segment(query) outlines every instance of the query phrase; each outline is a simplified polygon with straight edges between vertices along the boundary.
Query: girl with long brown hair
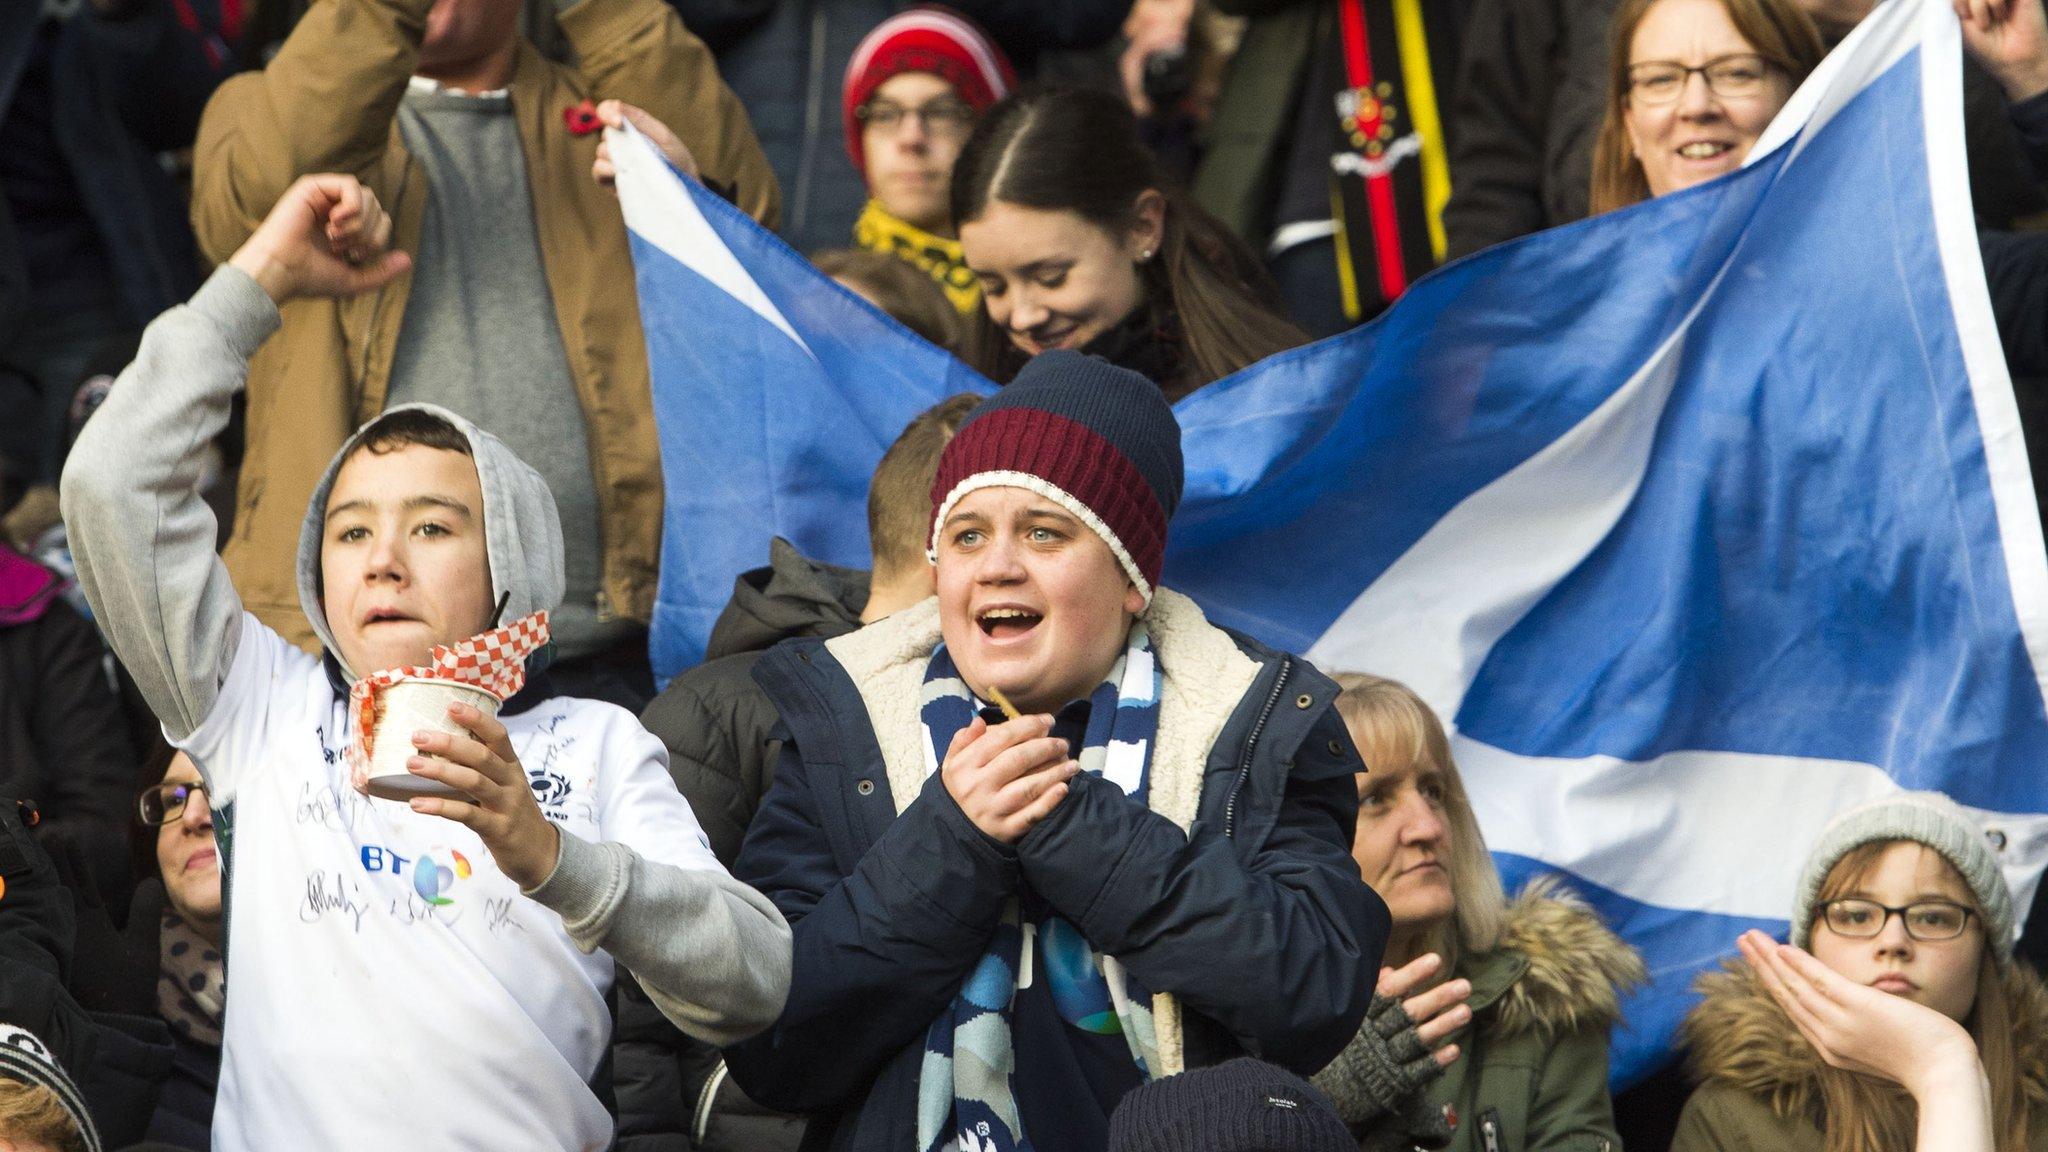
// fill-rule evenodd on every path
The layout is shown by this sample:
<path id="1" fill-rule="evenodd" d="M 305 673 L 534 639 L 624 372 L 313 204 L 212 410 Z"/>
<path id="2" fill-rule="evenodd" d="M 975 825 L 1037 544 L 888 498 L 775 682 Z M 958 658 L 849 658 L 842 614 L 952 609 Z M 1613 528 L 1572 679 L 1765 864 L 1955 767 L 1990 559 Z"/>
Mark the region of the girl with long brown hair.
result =
<path id="1" fill-rule="evenodd" d="M 2018 1152 L 2048 1150 L 2048 998 L 2038 977 L 2013 958 L 2014 907 L 1992 840 L 1967 812 L 1937 793 L 1903 793 L 1848 811 L 1831 824 L 1808 859 L 1795 900 L 1789 947 L 1752 932 L 1741 943 L 1746 962 L 1701 979 L 1704 999 L 1685 1022 L 1684 1034 L 1701 1087 L 1687 1102 L 1673 1152 L 1762 1146 L 1792 1152 L 1926 1152 L 1938 1132 L 1942 1147 Z"/>
<path id="2" fill-rule="evenodd" d="M 952 214 L 967 264 L 980 281 L 985 308 L 971 323 L 963 358 L 998 382 L 1007 382 L 1028 359 L 1053 347 L 1084 351 L 1146 375 L 1173 399 L 1309 338 L 1282 315 L 1276 291 L 1254 252 L 1165 181 L 1155 158 L 1141 141 L 1131 108 L 1113 94 L 1086 90 L 1041 89 L 1012 95 L 987 112 L 963 148 L 951 177 Z"/>

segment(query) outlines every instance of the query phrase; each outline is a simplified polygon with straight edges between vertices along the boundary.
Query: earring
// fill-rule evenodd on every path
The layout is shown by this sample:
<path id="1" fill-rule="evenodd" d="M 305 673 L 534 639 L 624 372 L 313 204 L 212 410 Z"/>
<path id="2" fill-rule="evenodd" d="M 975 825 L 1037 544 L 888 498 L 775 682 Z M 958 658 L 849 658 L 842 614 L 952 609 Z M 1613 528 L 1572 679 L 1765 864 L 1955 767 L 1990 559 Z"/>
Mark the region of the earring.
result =
<path id="1" fill-rule="evenodd" d="M 1142 263 L 1147 262 L 1153 257 L 1153 250 L 1148 248 L 1141 251 L 1138 256 L 1138 262 Z"/>

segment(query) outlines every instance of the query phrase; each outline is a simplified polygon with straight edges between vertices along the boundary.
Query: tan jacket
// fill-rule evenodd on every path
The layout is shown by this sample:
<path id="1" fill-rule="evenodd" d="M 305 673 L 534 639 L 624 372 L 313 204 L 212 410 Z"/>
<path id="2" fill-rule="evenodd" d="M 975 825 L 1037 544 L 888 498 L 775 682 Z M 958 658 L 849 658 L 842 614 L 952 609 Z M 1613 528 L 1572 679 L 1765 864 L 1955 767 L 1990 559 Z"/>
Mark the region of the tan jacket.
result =
<path id="1" fill-rule="evenodd" d="M 1826 1144 L 1820 1058 L 1754 974 L 1732 961 L 1727 970 L 1702 976 L 1697 986 L 1705 997 L 1687 1017 L 1683 1030 L 1692 1076 L 1702 1083 L 1685 1104 L 1671 1152 L 1742 1152 L 1766 1148 L 1779 1152 L 1823 1152 Z M 2003 977 L 2021 1085 L 2032 1111 L 2025 1146 L 2031 1152 L 2048 1152 L 2048 988 L 2022 961 L 2006 967 Z"/>
<path id="2" fill-rule="evenodd" d="M 588 426 L 604 539 L 601 607 L 645 622 L 652 608 L 662 521 L 661 475 L 646 356 L 626 232 L 615 198 L 589 176 L 599 136 L 570 134 L 563 111 L 585 99 L 618 98 L 641 107 L 674 128 L 698 160 L 707 181 L 734 186 L 740 207 L 772 226 L 779 206 L 775 180 L 741 106 L 718 78 L 711 55 L 661 0 L 585 0 L 558 17 L 579 67 L 556 65 L 522 42 L 509 87 L 523 142 L 542 257 L 564 344 Z M 401 141 L 396 114 L 415 63 L 430 0 L 322 0 L 311 7 L 268 68 L 222 84 L 207 107 L 197 140 L 192 216 L 207 256 L 223 262 L 244 242 L 294 178 L 317 172 L 347 172 L 364 180 L 393 214 L 396 245 L 417 256 L 429 188 Z M 325 462 L 357 426 L 382 410 L 411 281 L 408 274 L 378 292 L 344 300 L 306 299 L 285 305 L 282 328 L 253 356 L 248 381 L 247 446 L 226 560 L 245 605 L 270 627 L 312 651 L 317 643 L 298 606 L 293 570 L 300 522 Z"/>

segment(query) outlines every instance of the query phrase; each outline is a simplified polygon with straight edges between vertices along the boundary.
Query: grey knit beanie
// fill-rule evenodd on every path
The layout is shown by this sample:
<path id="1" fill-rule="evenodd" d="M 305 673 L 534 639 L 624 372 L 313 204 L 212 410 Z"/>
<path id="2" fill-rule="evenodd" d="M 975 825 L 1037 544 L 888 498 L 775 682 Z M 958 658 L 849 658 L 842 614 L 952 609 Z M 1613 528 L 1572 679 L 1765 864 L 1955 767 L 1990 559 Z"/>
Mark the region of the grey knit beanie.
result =
<path id="1" fill-rule="evenodd" d="M 50 1090 L 78 1128 L 88 1152 L 100 1152 L 102 1145 L 82 1093 L 45 1044 L 31 1032 L 10 1024 L 0 1023 L 0 1077 Z"/>
<path id="2" fill-rule="evenodd" d="M 2014 913 L 2012 897 L 2001 870 L 1997 851 L 1985 827 L 1946 795 L 1926 791 L 1897 793 L 1842 812 L 1827 826 L 1808 858 L 1797 888 L 1791 922 L 1791 943 L 1802 948 L 1809 947 L 1816 899 L 1828 874 L 1847 853 L 1867 843 L 1897 840 L 1912 840 L 1936 851 L 1952 865 L 1972 891 L 1981 910 L 1986 937 L 2001 965 L 2010 961 L 2014 946 Z"/>

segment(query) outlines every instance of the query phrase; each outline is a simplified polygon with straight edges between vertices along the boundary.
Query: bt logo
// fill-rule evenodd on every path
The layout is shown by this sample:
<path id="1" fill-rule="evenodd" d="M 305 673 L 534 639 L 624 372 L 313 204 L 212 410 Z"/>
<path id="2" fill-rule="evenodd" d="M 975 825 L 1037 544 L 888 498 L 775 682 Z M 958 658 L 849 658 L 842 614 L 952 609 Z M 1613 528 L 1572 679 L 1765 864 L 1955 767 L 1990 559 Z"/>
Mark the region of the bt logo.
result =
<path id="1" fill-rule="evenodd" d="M 456 881 L 470 878 L 473 868 L 461 851 L 446 849 L 447 861 L 437 860 L 431 852 L 414 860 L 380 846 L 363 846 L 359 851 L 363 867 L 369 872 L 388 872 L 396 876 L 403 876 L 409 864 L 412 869 L 412 881 L 415 892 L 430 905 L 445 906 L 455 902 L 445 894 Z"/>

